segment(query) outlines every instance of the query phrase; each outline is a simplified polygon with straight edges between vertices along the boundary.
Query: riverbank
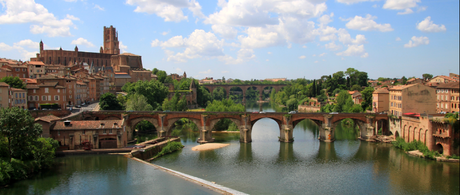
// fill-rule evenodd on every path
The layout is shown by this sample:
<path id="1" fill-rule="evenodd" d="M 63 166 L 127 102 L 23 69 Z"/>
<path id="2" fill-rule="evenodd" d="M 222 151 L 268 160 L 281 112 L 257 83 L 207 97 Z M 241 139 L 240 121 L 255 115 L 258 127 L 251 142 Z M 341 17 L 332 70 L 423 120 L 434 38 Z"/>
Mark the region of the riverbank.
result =
<path id="1" fill-rule="evenodd" d="M 241 133 L 238 131 L 212 131 L 212 133 L 225 133 L 223 134 L 228 133 Z"/>
<path id="2" fill-rule="evenodd" d="M 446 156 L 441 156 L 439 157 L 435 157 L 436 159 L 436 161 L 443 162 L 449 162 L 456 163 L 460 163 L 460 159 L 447 158 Z M 425 158 L 425 157 L 422 152 L 421 152 L 418 150 L 412 150 L 414 151 L 410 151 L 406 152 L 408 155 L 421 158 Z"/>

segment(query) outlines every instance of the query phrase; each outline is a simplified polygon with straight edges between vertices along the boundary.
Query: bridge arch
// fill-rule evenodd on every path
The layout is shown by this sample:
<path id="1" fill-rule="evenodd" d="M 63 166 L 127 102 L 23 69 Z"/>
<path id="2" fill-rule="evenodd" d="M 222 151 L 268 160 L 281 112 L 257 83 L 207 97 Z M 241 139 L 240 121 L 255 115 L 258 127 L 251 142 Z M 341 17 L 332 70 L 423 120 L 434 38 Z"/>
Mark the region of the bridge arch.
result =
<path id="1" fill-rule="evenodd" d="M 357 125 L 360 132 L 359 136 L 366 132 L 366 127 L 365 122 L 359 119 L 353 118 L 342 118 L 341 120 L 337 120 L 331 124 L 331 138 L 332 136 L 335 140 L 335 135 L 336 129 L 338 125 L 342 125 L 342 121 L 346 119 L 351 119 L 353 123 L 353 127 L 352 125 L 353 131 Z"/>
<path id="2" fill-rule="evenodd" d="M 128 131 L 127 130 L 128 138 L 128 139 L 131 138 L 130 140 L 134 139 L 133 134 L 137 125 L 138 124 L 142 121 L 144 121 L 144 120 L 149 122 L 154 126 L 157 131 L 158 137 L 160 137 L 160 126 L 157 118 L 155 117 L 139 117 L 137 118 L 131 119 L 129 123 L 129 127 L 130 127 Z"/>
<path id="3" fill-rule="evenodd" d="M 196 118 L 190 117 L 176 117 L 174 118 L 168 118 L 167 123 L 167 125 L 163 127 L 165 131 L 166 136 L 170 136 L 172 132 L 172 127 L 173 127 L 175 122 L 183 118 L 189 119 L 191 121 L 197 126 L 200 131 L 202 129 L 201 120 Z"/>

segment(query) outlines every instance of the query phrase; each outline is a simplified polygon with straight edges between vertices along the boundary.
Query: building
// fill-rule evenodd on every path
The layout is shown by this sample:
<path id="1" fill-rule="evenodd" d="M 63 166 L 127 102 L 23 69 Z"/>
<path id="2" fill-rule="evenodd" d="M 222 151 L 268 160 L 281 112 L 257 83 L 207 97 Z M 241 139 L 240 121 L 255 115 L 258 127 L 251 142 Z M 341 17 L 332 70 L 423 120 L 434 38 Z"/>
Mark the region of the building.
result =
<path id="1" fill-rule="evenodd" d="M 0 82 L 0 108 L 7 108 L 9 107 L 10 99 L 9 95 L 10 87 L 7 83 L 3 82 Z"/>
<path id="2" fill-rule="evenodd" d="M 23 64 L 5 64 L 7 65 L 3 65 L 3 68 L 9 69 L 11 72 L 11 76 L 22 78 L 29 78 L 28 68 L 27 65 Z"/>
<path id="3" fill-rule="evenodd" d="M 25 63 L 28 67 L 29 71 L 29 78 L 33 78 L 32 79 L 36 78 L 40 78 L 40 77 L 45 75 L 47 72 L 45 68 L 45 64 L 43 62 L 39 61 L 30 61 Z"/>
<path id="4" fill-rule="evenodd" d="M 11 70 L 8 70 L 10 69 L 0 67 L 0 78 L 6 77 L 8 76 L 12 76 Z"/>
<path id="5" fill-rule="evenodd" d="M 438 75 L 427 82 L 431 84 L 432 85 L 434 85 L 444 83 L 454 82 L 458 82 L 459 81 L 454 78 L 442 75 Z"/>
<path id="6" fill-rule="evenodd" d="M 458 132 L 453 131 L 452 125 L 448 122 L 446 122 L 443 114 L 432 114 L 406 113 L 401 116 L 400 124 L 401 123 L 399 131 L 394 131 L 394 135 L 397 137 L 401 137 L 407 142 L 411 142 L 415 140 L 420 141 L 426 145 L 430 151 L 437 151 L 442 154 L 447 155 L 452 155 L 454 154 L 459 155 L 459 146 L 454 142 L 458 142 L 459 136 Z"/>
<path id="7" fill-rule="evenodd" d="M 321 108 L 321 104 L 322 103 L 318 102 L 317 98 L 310 98 L 310 100 L 309 102 L 305 102 L 301 105 L 299 105 L 297 110 L 300 112 L 320 112 Z"/>
<path id="8" fill-rule="evenodd" d="M 23 109 L 27 109 L 28 108 L 27 103 L 27 90 L 23 89 L 15 88 L 10 88 L 10 100 L 11 100 L 9 108 L 10 107 L 18 107 Z"/>
<path id="9" fill-rule="evenodd" d="M 419 78 L 412 78 L 406 81 L 407 86 L 408 85 L 411 84 L 421 83 L 422 85 L 424 82 L 424 80 Z"/>
<path id="10" fill-rule="evenodd" d="M 62 148 L 71 150 L 78 149 L 82 149 L 85 142 L 89 143 L 92 147 L 96 149 L 101 148 L 121 148 L 127 146 L 127 134 L 124 127 L 124 120 L 102 120 L 104 121 L 97 120 L 93 121 L 89 120 L 83 121 L 56 121 L 55 124 L 50 131 L 50 137 L 58 141 L 61 147 Z"/>
<path id="11" fill-rule="evenodd" d="M 372 95 L 373 99 L 372 105 L 372 109 L 374 113 L 379 113 L 383 112 L 388 113 L 389 109 L 389 104 L 390 106 L 389 99 L 389 91 L 385 88 L 382 88 L 375 90 Z"/>
<path id="12" fill-rule="evenodd" d="M 28 93 L 28 108 L 32 109 L 36 108 L 39 109 L 47 107 L 56 107 L 61 109 L 65 109 L 67 97 L 66 90 L 66 78 L 50 74 L 37 78 L 37 84 L 33 85 L 27 85 Z"/>
<path id="13" fill-rule="evenodd" d="M 424 113 L 431 114 L 436 113 L 436 89 L 420 84 L 412 84 L 410 85 L 403 85 L 395 86 L 389 89 L 390 102 L 389 107 L 389 113 L 397 117 L 403 116 L 403 113 Z"/>
<path id="14" fill-rule="evenodd" d="M 268 78 L 263 80 L 268 81 L 277 82 L 280 81 L 286 81 L 286 78 Z"/>
<path id="15" fill-rule="evenodd" d="M 437 107 L 436 112 L 439 113 L 452 113 L 459 112 L 460 108 L 458 107 L 460 106 L 459 101 L 460 100 L 459 89 L 460 89 L 459 82 L 451 82 L 447 83 L 443 83 L 438 85 L 436 89 L 437 97 Z"/>
<path id="16" fill-rule="evenodd" d="M 52 125 L 54 125 L 56 121 L 58 121 L 62 119 L 58 117 L 53 115 L 48 115 L 46 116 L 40 117 L 35 119 L 35 123 L 41 124 L 42 126 L 42 132 L 41 136 L 45 138 L 49 138 L 50 136 L 50 132 Z"/>

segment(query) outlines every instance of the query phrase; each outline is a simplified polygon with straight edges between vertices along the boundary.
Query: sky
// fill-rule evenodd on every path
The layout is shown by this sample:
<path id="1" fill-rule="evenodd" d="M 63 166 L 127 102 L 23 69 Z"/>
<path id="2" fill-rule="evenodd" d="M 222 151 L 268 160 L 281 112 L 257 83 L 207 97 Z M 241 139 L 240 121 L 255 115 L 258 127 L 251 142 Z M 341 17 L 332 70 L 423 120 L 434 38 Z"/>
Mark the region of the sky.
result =
<path id="1" fill-rule="evenodd" d="M 28 60 L 39 52 L 39 41 L 43 41 L 46 49 L 55 49 L 72 50 L 78 45 L 79 51 L 98 52 L 103 42 L 103 27 L 113 25 L 118 32 L 121 52 L 127 52 L 142 56 L 144 68 L 149 69 L 157 68 L 168 73 L 182 74 L 186 72 L 187 76 L 199 79 L 207 77 L 220 78 L 236 78 L 244 80 L 272 78 L 283 78 L 294 79 L 298 78 L 315 79 L 351 68 L 367 72 L 370 78 L 387 77 L 393 78 L 408 77 L 421 77 L 425 72 L 435 75 L 447 75 L 451 72 L 459 74 L 459 0 L 451 0 L 271 0 L 110 0 L 0 0 L 0 58 Z"/>

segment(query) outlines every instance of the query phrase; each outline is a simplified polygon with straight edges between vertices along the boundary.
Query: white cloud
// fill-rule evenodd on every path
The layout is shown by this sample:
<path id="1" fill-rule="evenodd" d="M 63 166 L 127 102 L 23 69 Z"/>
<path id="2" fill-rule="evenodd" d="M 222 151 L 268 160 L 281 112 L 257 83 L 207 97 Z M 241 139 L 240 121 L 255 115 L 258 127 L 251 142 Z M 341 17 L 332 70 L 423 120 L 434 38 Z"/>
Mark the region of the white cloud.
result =
<path id="1" fill-rule="evenodd" d="M 162 33 L 163 37 L 164 36 L 170 33 L 168 32 L 170 31 L 165 31 L 163 32 Z"/>
<path id="2" fill-rule="evenodd" d="M 399 12 L 396 14 L 401 15 L 412 14 L 413 12 L 413 10 L 409 8 L 406 8 L 404 12 Z"/>
<path id="3" fill-rule="evenodd" d="M 267 63 L 269 60 L 270 59 L 266 59 Z"/>
<path id="4" fill-rule="evenodd" d="M 335 15 L 332 13 L 329 15 L 324 15 L 319 18 L 318 21 L 321 25 L 326 25 L 331 22 L 332 22 L 332 19 L 331 18 Z"/>
<path id="5" fill-rule="evenodd" d="M 4 51 L 8 51 L 13 49 L 14 48 L 2 42 L 0 42 L 0 50 Z"/>
<path id="6" fill-rule="evenodd" d="M 356 16 L 352 19 L 346 24 L 346 27 L 350 29 L 365 31 L 380 31 L 382 32 L 393 31 L 390 24 L 377 24 L 374 20 L 374 19 L 378 18 L 374 16 L 374 17 L 369 14 L 367 14 L 365 18 L 364 18 L 360 16 Z"/>
<path id="7" fill-rule="evenodd" d="M 128 46 L 124 45 L 122 41 L 119 42 L 119 47 L 121 51 L 121 53 L 123 53 L 127 52 Z"/>
<path id="8" fill-rule="evenodd" d="M 267 54 L 271 55 L 273 53 L 271 52 L 267 52 Z"/>
<path id="9" fill-rule="evenodd" d="M 211 69 L 207 69 L 209 70 L 198 72 L 201 74 L 208 74 L 212 73 Z"/>
<path id="10" fill-rule="evenodd" d="M 408 48 L 420 46 L 418 45 L 428 45 L 429 43 L 429 38 L 427 37 L 421 36 L 419 37 L 413 36 L 410 41 L 406 44 L 404 44 L 404 47 Z"/>
<path id="11" fill-rule="evenodd" d="M 100 5 L 95 4 L 94 9 L 97 9 L 101 11 L 104 11 L 104 8 L 99 6 Z"/>
<path id="12" fill-rule="evenodd" d="M 231 26 L 221 25 L 212 25 L 212 30 L 216 33 L 221 35 L 222 37 L 230 39 L 234 39 L 237 35 L 238 31 L 232 27 Z"/>
<path id="13" fill-rule="evenodd" d="M 229 73 L 229 71 L 225 70 L 226 71 L 221 71 L 221 73 Z"/>
<path id="14" fill-rule="evenodd" d="M 75 2 L 79 0 L 77 0 L 64 0 L 67 2 Z"/>
<path id="15" fill-rule="evenodd" d="M 365 36 L 360 34 L 356 35 L 355 39 L 352 39 L 351 36 L 346 29 L 341 29 L 343 28 L 339 29 L 337 35 L 338 33 L 338 40 L 344 44 L 346 45 L 351 44 L 360 44 L 367 43 Z"/>
<path id="16" fill-rule="evenodd" d="M 179 68 L 174 69 L 178 72 L 182 72 L 183 71 Z"/>
<path id="17" fill-rule="evenodd" d="M 303 45 L 302 48 L 307 48 L 307 46 L 305 45 Z"/>
<path id="18" fill-rule="evenodd" d="M 155 14 L 160 17 L 165 19 L 163 21 L 172 21 L 177 22 L 188 19 L 188 17 L 184 15 L 183 9 L 187 8 L 187 9 L 191 11 L 195 17 L 205 17 L 201 11 L 201 7 L 199 3 L 194 0 L 177 0 L 173 1 L 167 0 L 151 0 L 147 1 L 143 0 L 126 0 L 126 4 L 137 6 L 134 12 L 144 12 L 150 14 Z"/>
<path id="19" fill-rule="evenodd" d="M 438 25 L 433 23 L 433 21 L 431 21 L 431 17 L 429 16 L 428 16 L 421 22 L 417 24 L 417 29 L 423 32 L 439 32 L 446 31 L 446 29 L 445 25 Z"/>
<path id="20" fill-rule="evenodd" d="M 385 4 L 383 6 L 384 9 L 400 10 L 404 10 L 404 12 L 399 12 L 396 14 L 408 14 L 413 13 L 413 10 L 410 8 L 413 8 L 419 6 L 416 4 L 421 2 L 421 0 L 386 0 Z"/>
<path id="21" fill-rule="evenodd" d="M 342 48 L 342 46 L 340 45 L 336 45 L 335 42 L 331 42 L 327 44 L 325 44 L 325 48 L 330 50 L 332 51 L 336 51 Z"/>
<path id="22" fill-rule="evenodd" d="M 371 7 L 375 8 L 380 7 L 376 4 L 375 4 Z"/>
<path id="23" fill-rule="evenodd" d="M 318 57 L 322 57 L 322 56 L 326 55 L 326 53 L 322 53 L 318 55 Z"/>
<path id="24" fill-rule="evenodd" d="M 19 46 L 23 47 L 24 46 L 31 49 L 37 49 L 38 51 L 39 47 L 39 43 L 37 42 L 33 42 L 32 40 L 28 39 L 24 40 L 22 40 L 16 43 L 14 43 L 14 46 Z"/>
<path id="25" fill-rule="evenodd" d="M 374 0 L 337 0 L 337 2 L 341 3 L 348 4 L 348 5 L 361 2 L 370 1 L 376 1 Z"/>
<path id="26" fill-rule="evenodd" d="M 303 55 L 298 58 L 300 59 L 305 59 L 306 57 L 307 56 Z"/>
<path id="27" fill-rule="evenodd" d="M 318 29 L 317 28 L 317 32 L 320 36 L 320 41 L 332 41 L 337 39 L 337 36 L 335 34 L 338 32 L 336 28 L 328 26 L 324 27 L 322 27 Z"/>
<path id="28" fill-rule="evenodd" d="M 311 55 L 314 57 L 316 57 L 316 54 Z"/>
<path id="29" fill-rule="evenodd" d="M 223 51 L 224 40 L 219 40 L 213 33 L 202 30 L 196 29 L 188 38 L 184 38 L 181 36 L 175 36 L 164 42 L 161 42 L 156 39 L 151 43 L 152 47 L 159 46 L 165 48 L 169 47 L 178 48 L 185 48 L 181 54 L 181 52 L 175 53 L 169 50 L 165 51 L 168 56 L 168 61 L 173 61 L 184 62 L 188 59 L 192 59 L 201 57 L 205 56 L 208 57 L 213 57 L 224 56 Z"/>
<path id="30" fill-rule="evenodd" d="M 318 63 L 320 61 L 314 61 L 314 63 Z"/>
<path id="31" fill-rule="evenodd" d="M 268 25 L 275 25 L 279 22 L 271 13 L 278 15 L 281 17 L 290 16 L 298 18 L 307 18 L 317 17 L 323 13 L 327 8 L 327 7 L 323 0 L 312 1 L 296 0 L 287 1 L 265 0 L 256 1 L 248 0 L 237 0 L 226 2 L 220 0 L 218 4 L 222 9 L 218 12 L 212 14 L 207 17 L 204 22 L 210 24 L 221 24 L 233 26 L 260 27 Z"/>
<path id="32" fill-rule="evenodd" d="M 59 20 L 42 5 L 37 3 L 33 0 L 23 0 L 19 1 L 15 0 L 2 0 L 2 4 L 4 9 L 6 6 L 6 11 L 0 17 L 0 24 L 9 24 L 28 23 L 32 23 L 30 30 L 33 34 L 46 33 L 49 37 L 62 36 L 71 36 L 70 27 L 76 28 L 72 21 L 73 20 L 80 20 L 73 15 L 67 15 L 66 18 Z"/>
<path id="33" fill-rule="evenodd" d="M 361 56 L 363 58 L 368 57 L 368 53 L 365 52 L 364 47 L 363 45 L 349 45 L 347 49 L 348 50 L 346 50 L 342 52 L 336 53 L 336 55 L 341 56 Z"/>
<path id="34" fill-rule="evenodd" d="M 156 39 L 151 42 L 151 46 L 154 47 L 161 46 L 159 45 L 163 42 L 161 42 L 157 39 Z"/>
<path id="35" fill-rule="evenodd" d="M 237 64 L 241 63 L 245 61 L 247 61 L 256 57 L 254 54 L 254 53 L 253 49 L 240 49 L 237 53 L 237 57 L 236 59 L 228 55 L 222 56 L 219 57 L 219 60 L 227 62 L 225 63 L 227 64 Z"/>
<path id="36" fill-rule="evenodd" d="M 396 40 L 397 41 L 401 41 L 401 38 L 400 37 L 396 37 L 395 41 Z"/>
<path id="37" fill-rule="evenodd" d="M 22 40 L 13 44 L 13 46 L 11 46 L 2 42 L 0 42 L 0 50 L 2 51 L 6 51 L 17 50 L 20 54 L 22 58 L 21 59 L 25 61 L 28 60 L 30 60 L 31 57 L 36 57 L 36 55 L 37 51 L 29 51 L 23 48 L 23 46 L 27 47 L 31 49 L 38 49 L 38 47 L 39 43 L 31 41 L 32 40 L 28 39 L 26 40 Z"/>
<path id="38" fill-rule="evenodd" d="M 77 39 L 72 41 L 71 44 L 76 45 L 84 45 L 88 47 L 94 47 L 94 44 L 85 39 L 80 37 L 80 38 Z"/>

